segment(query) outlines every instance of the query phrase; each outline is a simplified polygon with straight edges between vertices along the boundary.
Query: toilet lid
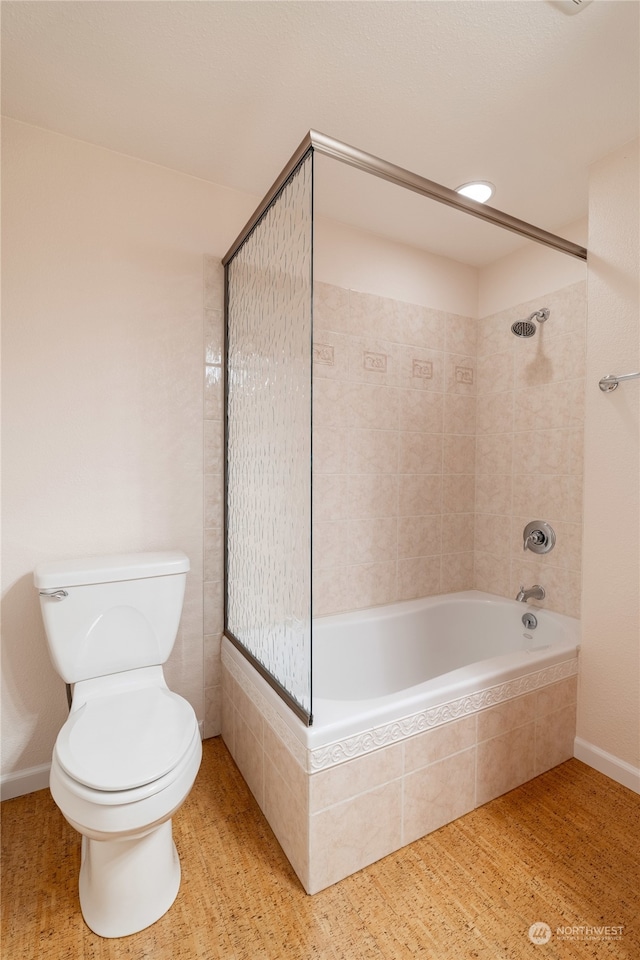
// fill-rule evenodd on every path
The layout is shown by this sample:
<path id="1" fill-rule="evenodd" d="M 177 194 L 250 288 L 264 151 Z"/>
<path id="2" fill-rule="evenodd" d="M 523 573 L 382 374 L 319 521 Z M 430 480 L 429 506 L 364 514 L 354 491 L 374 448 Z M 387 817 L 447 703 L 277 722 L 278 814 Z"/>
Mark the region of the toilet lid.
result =
<path id="1" fill-rule="evenodd" d="M 146 687 L 88 700 L 79 710 L 72 712 L 59 734 L 56 743 L 56 753 L 61 766 L 73 779 L 94 789 L 106 791 L 121 791 L 145 785 L 163 776 L 175 767 L 185 754 L 193 738 L 197 722 L 193 709 L 186 700 L 164 687 Z"/>

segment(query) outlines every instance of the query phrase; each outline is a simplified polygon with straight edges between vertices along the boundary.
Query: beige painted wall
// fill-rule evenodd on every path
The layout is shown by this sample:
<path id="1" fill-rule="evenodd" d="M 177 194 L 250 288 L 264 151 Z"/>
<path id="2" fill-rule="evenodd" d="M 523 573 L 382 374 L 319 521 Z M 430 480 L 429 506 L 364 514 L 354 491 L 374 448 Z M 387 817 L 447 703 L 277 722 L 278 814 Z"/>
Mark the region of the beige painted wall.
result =
<path id="1" fill-rule="evenodd" d="M 640 424 L 640 382 L 625 383 L 608 395 L 598 390 L 598 381 L 604 374 L 636 372 L 640 369 L 639 237 L 640 233 L 638 141 L 593 165 L 590 178 L 588 308 L 586 390 L 583 595 L 582 610 L 583 625 L 577 738 L 584 744 L 582 758 L 595 763 L 598 759 L 591 747 L 640 770 L 640 477 L 639 454 Z M 608 757 L 600 757 L 608 773 Z M 635 775 L 636 789 L 640 789 L 640 775 Z"/>
<path id="2" fill-rule="evenodd" d="M 478 276 L 477 268 L 359 230 L 342 223 L 316 218 L 314 225 L 314 278 L 327 284 L 401 301 L 405 303 L 427 305 L 432 309 L 473 317 L 477 316 Z"/>
<path id="3" fill-rule="evenodd" d="M 181 628 L 166 674 L 171 685 L 191 701 L 201 721 L 204 717 L 202 587 L 203 569 L 203 255 L 222 256 L 256 204 L 252 197 L 10 120 L 3 126 L 3 688 L 3 773 L 48 763 L 55 736 L 67 713 L 64 686 L 50 664 L 31 572 L 38 562 L 106 552 L 181 548 L 192 561 Z"/>

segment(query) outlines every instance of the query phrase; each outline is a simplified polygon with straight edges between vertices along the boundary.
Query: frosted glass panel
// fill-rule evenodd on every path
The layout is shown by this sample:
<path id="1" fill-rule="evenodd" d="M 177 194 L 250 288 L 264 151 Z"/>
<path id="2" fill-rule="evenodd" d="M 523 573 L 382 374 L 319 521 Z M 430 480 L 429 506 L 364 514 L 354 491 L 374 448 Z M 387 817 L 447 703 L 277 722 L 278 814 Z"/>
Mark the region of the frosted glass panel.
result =
<path id="1" fill-rule="evenodd" d="M 307 715 L 311 713 L 311 433 L 312 157 L 308 154 L 228 266 L 227 407 L 227 631 L 246 648 Z"/>

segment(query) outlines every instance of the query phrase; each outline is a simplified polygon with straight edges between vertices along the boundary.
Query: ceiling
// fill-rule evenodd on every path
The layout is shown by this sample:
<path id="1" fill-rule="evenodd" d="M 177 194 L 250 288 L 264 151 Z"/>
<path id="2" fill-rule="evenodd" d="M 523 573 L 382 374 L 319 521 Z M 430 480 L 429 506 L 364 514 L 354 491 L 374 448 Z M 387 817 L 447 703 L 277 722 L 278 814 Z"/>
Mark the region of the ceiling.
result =
<path id="1" fill-rule="evenodd" d="M 554 232 L 586 215 L 588 166 L 639 134 L 639 3 L 635 0 L 595 0 L 570 17 L 548 0 L 383 0 L 320 2 L 285 0 L 218 0 L 2 2 L 2 86 L 4 115 L 139 158 L 262 197 L 308 130 L 316 129 L 452 188 L 471 179 L 488 179 L 497 185 L 493 206 Z M 354 189 L 353 172 L 334 162 L 322 166 L 321 213 L 474 264 L 487 263 L 523 242 L 518 237 L 361 174 Z"/>

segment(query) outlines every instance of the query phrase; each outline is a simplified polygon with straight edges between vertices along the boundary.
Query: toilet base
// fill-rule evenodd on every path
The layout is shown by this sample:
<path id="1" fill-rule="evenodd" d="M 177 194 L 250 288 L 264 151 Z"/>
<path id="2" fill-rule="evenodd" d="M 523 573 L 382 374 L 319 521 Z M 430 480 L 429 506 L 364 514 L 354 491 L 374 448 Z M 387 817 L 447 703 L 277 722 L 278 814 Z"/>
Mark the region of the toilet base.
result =
<path id="1" fill-rule="evenodd" d="M 94 933 L 105 938 L 123 937 L 137 932 L 153 924 L 171 907 L 179 891 L 181 874 L 179 859 L 172 835 L 172 823 L 169 819 L 143 836 L 118 840 L 95 840 L 82 836 L 82 856 L 79 883 L 80 906 L 85 922 Z"/>

